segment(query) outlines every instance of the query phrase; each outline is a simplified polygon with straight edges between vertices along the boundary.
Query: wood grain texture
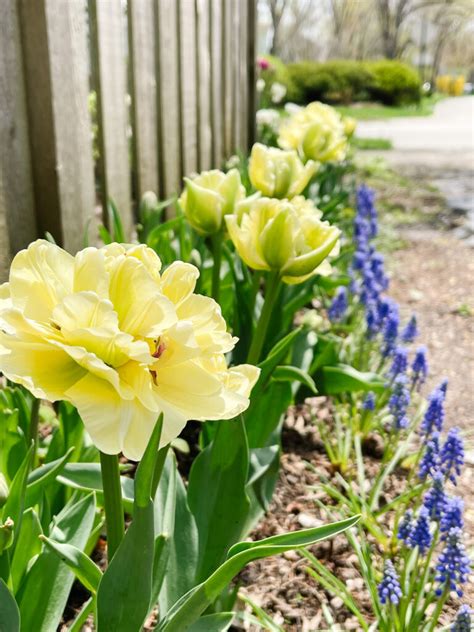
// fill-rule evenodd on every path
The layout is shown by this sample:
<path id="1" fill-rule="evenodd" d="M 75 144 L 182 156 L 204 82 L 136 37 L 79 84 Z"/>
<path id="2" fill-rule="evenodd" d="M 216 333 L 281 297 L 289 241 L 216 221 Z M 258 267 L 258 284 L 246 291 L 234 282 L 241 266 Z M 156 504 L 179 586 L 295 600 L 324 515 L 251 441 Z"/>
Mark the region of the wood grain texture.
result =
<path id="1" fill-rule="evenodd" d="M 13 0 L 6 0 L 3 6 L 2 18 L 0 22 L 0 283 L 6 280 L 10 261 L 13 255 L 37 236 L 29 142 L 25 88 L 24 90 L 23 57 L 21 48 L 20 27 L 17 3 Z"/>
<path id="2" fill-rule="evenodd" d="M 102 203 L 104 208 L 109 199 L 113 200 L 120 212 L 126 235 L 130 236 L 134 222 L 131 204 L 131 173 L 129 139 L 129 115 L 127 99 L 127 80 L 125 15 L 121 0 L 93 0 L 89 3 L 93 46 L 93 70 L 97 93 L 97 108 L 99 128 L 100 162 Z M 103 220 L 107 220 L 106 213 Z"/>
<path id="3" fill-rule="evenodd" d="M 179 32 L 180 64 L 180 100 L 181 122 L 181 161 L 183 174 L 188 175 L 198 170 L 198 136 L 197 61 L 196 32 L 196 13 L 195 0 L 179 0 Z"/>
<path id="4" fill-rule="evenodd" d="M 158 0 L 157 9 L 157 42 L 159 101 L 159 119 L 161 144 L 162 150 L 160 154 L 161 194 L 167 197 L 179 191 L 181 184 L 181 133 L 179 107 L 179 67 L 178 24 L 177 3 L 173 0 Z"/>
<path id="5" fill-rule="evenodd" d="M 224 87 L 223 72 L 224 68 L 223 49 L 223 0 L 209 0 L 210 40 L 211 66 L 211 124 L 212 146 L 212 163 L 214 167 L 220 167 L 224 156 L 224 136 L 223 132 L 224 118 L 223 114 L 224 110 Z"/>
<path id="6" fill-rule="evenodd" d="M 198 67 L 197 72 L 198 108 L 199 162 L 199 171 L 210 169 L 212 162 L 211 129 L 211 61 L 210 38 L 210 0 L 196 0 L 197 32 L 197 51 Z"/>
<path id="7" fill-rule="evenodd" d="M 155 22 L 155 13 L 154 0 L 128 0 L 128 16 L 130 63 L 132 93 L 131 98 L 131 107 L 133 136 L 134 174 L 135 193 L 138 200 L 148 189 L 158 193 L 158 140 L 157 117 L 157 96 Z"/>
<path id="8" fill-rule="evenodd" d="M 234 44 L 232 40 L 233 12 L 233 8 L 234 0 L 224 0 L 222 25 L 223 33 L 223 45 L 222 49 L 223 63 L 223 77 L 224 91 L 223 116 L 224 159 L 228 159 L 233 152 L 233 53 L 232 49 Z"/>
<path id="9" fill-rule="evenodd" d="M 256 83 L 256 49 L 257 27 L 257 0 L 247 0 L 247 31 L 248 29 L 246 62 L 248 85 L 246 118 L 248 127 L 248 143 L 250 147 L 256 139 L 256 108 L 257 104 Z"/>
<path id="10" fill-rule="evenodd" d="M 87 58 L 87 40 L 85 3 L 81 0 L 61 4 L 60 11 L 55 0 L 38 0 L 34 2 L 23 0 L 21 6 L 22 41 L 25 62 L 31 150 L 37 218 L 40 234 L 49 231 L 67 250 L 74 251 L 82 247 L 86 227 L 93 216 L 95 199 L 90 118 L 88 108 L 88 96 L 89 82 Z"/>

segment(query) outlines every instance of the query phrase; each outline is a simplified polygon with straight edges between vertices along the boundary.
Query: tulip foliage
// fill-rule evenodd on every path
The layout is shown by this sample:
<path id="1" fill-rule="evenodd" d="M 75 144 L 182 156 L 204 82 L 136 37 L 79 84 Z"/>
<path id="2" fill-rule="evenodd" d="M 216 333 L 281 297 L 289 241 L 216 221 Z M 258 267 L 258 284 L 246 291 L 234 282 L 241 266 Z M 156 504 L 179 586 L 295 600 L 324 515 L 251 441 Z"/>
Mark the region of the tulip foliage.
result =
<path id="1" fill-rule="evenodd" d="M 39 240 L 13 258 L 9 281 L 0 288 L 0 369 L 5 378 L 0 394 L 0 630 L 54 632 L 62 618 L 75 577 L 89 594 L 68 629 L 76 632 L 90 616 L 99 632 L 139 632 L 147 618 L 153 615 L 158 631 L 227 630 L 232 621 L 235 596 L 230 583 L 249 561 L 302 548 L 349 528 L 359 520 L 357 514 L 320 527 L 284 534 L 253 542 L 247 538 L 270 503 L 278 475 L 282 421 L 287 407 L 312 393 L 381 390 L 384 381 L 375 374 L 343 363 L 330 331 L 319 337 L 311 323 L 300 318 L 303 311 L 316 319 L 311 302 L 349 283 L 345 235 L 353 192 L 344 177 L 351 165 L 346 162 L 347 130 L 338 114 L 327 106 L 314 103 L 281 127 L 280 149 L 256 144 L 247 160 L 226 172 L 214 170 L 185 179 L 180 198 L 159 203 L 151 192 L 141 201 L 137 244 L 125 243 L 118 213 L 111 202 L 109 226 L 100 230 L 104 246 L 86 248 L 74 256 L 49 241 Z M 108 565 L 95 564 L 106 534 Z M 194 455 L 190 469 L 177 466 L 184 451 Z M 164 210 L 174 205 L 175 215 L 165 221 Z"/>

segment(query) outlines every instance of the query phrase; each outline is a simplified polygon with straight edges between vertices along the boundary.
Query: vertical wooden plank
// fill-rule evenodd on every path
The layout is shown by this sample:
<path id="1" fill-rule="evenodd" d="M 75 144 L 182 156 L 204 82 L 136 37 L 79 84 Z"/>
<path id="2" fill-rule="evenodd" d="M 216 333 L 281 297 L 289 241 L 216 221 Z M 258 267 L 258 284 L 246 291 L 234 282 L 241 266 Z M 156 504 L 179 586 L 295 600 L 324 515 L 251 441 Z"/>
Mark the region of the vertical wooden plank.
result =
<path id="1" fill-rule="evenodd" d="M 223 65 L 223 0 L 211 0 L 209 5 L 211 64 L 211 119 L 212 141 L 212 161 L 213 167 L 220 167 L 224 156 L 223 112 L 224 96 Z"/>
<path id="2" fill-rule="evenodd" d="M 232 48 L 232 136 L 232 153 L 236 153 L 240 147 L 240 140 L 241 108 L 242 95 L 239 89 L 240 85 L 240 70 L 241 48 L 240 28 L 241 10 L 242 2 L 232 2 L 232 40 L 235 44 Z"/>
<path id="3" fill-rule="evenodd" d="M 187 176 L 198 170 L 198 143 L 197 112 L 198 108 L 197 99 L 197 64 L 196 35 L 196 13 L 195 0 L 179 0 L 179 34 L 180 56 L 180 98 L 181 120 L 181 161 L 183 174 Z"/>
<path id="4" fill-rule="evenodd" d="M 21 4 L 21 20 L 22 38 L 25 62 L 32 162 L 36 205 L 39 229 L 41 235 L 48 231 L 69 250 L 74 251 L 82 247 L 85 229 L 94 211 L 95 198 L 90 117 L 88 109 L 88 94 L 89 86 L 85 3 L 81 0 L 63 3 L 59 7 L 54 0 L 38 0 L 34 2 L 23 0 Z"/>
<path id="5" fill-rule="evenodd" d="M 210 0 L 196 0 L 197 18 L 197 35 L 198 69 L 197 83 L 198 95 L 198 123 L 199 145 L 199 171 L 210 169 L 212 163 L 211 148 L 211 64 L 209 17 Z"/>
<path id="6" fill-rule="evenodd" d="M 157 9 L 157 46 L 158 68 L 159 102 L 159 118 L 161 143 L 160 164 L 162 187 L 162 194 L 167 197 L 179 191 L 181 185 L 180 140 L 179 91 L 179 81 L 177 7 L 175 0 L 158 0 Z"/>
<path id="7" fill-rule="evenodd" d="M 18 4 L 13 0 L 6 0 L 3 6 L 2 18 L 0 22 L 0 283 L 6 280 L 11 257 L 36 237 L 36 224 L 34 212 L 34 202 L 30 155 L 28 128 L 18 8 Z"/>
<path id="8" fill-rule="evenodd" d="M 158 193 L 158 153 L 157 106 L 156 71 L 155 32 L 154 0 L 128 0 L 128 7 L 129 47 L 132 95 L 131 106 L 134 156 L 135 194 L 138 201 L 146 191 L 151 190 Z"/>
<path id="9" fill-rule="evenodd" d="M 133 227 L 133 213 L 131 205 L 131 168 L 129 158 L 129 140 L 128 136 L 129 124 L 127 97 L 127 68 L 125 56 L 125 17 L 123 5 L 120 0 L 92 0 L 89 4 L 91 12 L 93 55 L 93 68 L 97 93 L 97 105 L 100 145 L 100 162 L 102 202 L 105 209 L 108 199 L 113 200 L 119 210 L 126 234 L 130 237 Z"/>
<path id="10" fill-rule="evenodd" d="M 248 61 L 247 56 L 248 38 L 249 34 L 248 29 L 248 7 L 247 2 L 240 2 L 240 13 L 239 34 L 240 44 L 239 67 L 238 90 L 240 94 L 240 110 L 238 115 L 240 119 L 240 134 L 238 142 L 241 151 L 246 153 L 248 148 L 248 118 L 249 114 L 248 101 Z"/>
<path id="11" fill-rule="evenodd" d="M 224 0 L 222 25 L 223 31 L 223 44 L 222 48 L 223 70 L 224 96 L 223 114 L 224 122 L 223 128 L 224 144 L 224 158 L 229 158 L 233 149 L 232 145 L 233 137 L 232 121 L 233 99 L 233 75 L 232 73 L 233 67 L 232 63 L 234 42 L 232 40 L 232 10 L 233 0 Z"/>
<path id="12" fill-rule="evenodd" d="M 256 50 L 257 28 L 257 0 L 247 0 L 248 13 L 247 18 L 248 35 L 247 42 L 247 58 L 246 62 L 247 66 L 248 90 L 247 102 L 248 106 L 247 118 L 248 126 L 248 142 L 250 147 L 256 139 L 256 106 L 257 102 L 256 87 Z"/>

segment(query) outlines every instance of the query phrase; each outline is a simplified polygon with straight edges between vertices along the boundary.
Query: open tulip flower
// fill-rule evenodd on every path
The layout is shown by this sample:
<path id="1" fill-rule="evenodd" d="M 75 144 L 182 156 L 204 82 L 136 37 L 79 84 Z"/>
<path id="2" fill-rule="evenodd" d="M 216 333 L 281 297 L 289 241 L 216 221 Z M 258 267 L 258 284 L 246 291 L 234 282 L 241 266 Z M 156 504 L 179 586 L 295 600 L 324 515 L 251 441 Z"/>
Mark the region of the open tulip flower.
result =
<path id="1" fill-rule="evenodd" d="M 299 110 L 281 125 L 278 141 L 280 147 L 287 150 L 294 149 L 306 160 L 310 159 L 321 162 L 338 162 L 345 159 L 348 148 L 346 127 L 339 113 L 332 107 L 318 102 L 314 102 Z"/>
<path id="2" fill-rule="evenodd" d="M 217 170 L 205 171 L 193 178 L 185 178 L 185 189 L 179 198 L 179 202 L 191 226 L 201 235 L 208 236 L 218 233 L 222 229 L 224 216 L 234 212 L 235 205 L 241 200 L 245 198 L 246 192 L 241 182 L 240 175 L 237 169 L 232 169 L 227 173 Z"/>
<path id="3" fill-rule="evenodd" d="M 292 200 L 281 200 L 266 198 L 260 198 L 246 208 L 243 204 L 238 213 L 226 217 L 227 227 L 231 238 L 239 254 L 248 266 L 256 270 L 277 271 L 283 282 L 290 284 L 300 283 L 320 271 L 324 271 L 321 266 L 329 255 L 337 252 L 340 230 L 320 218 L 320 212 L 313 203 L 298 196 Z"/>
<path id="4" fill-rule="evenodd" d="M 295 150 L 286 151 L 256 143 L 252 149 L 249 162 L 249 177 L 253 186 L 266 196 L 278 198 L 292 198 L 301 193 L 317 170 L 318 166 L 314 161 L 310 160 L 304 165 Z"/>
<path id="5" fill-rule="evenodd" d="M 258 377 L 259 370 L 249 364 L 228 368 L 224 354 L 232 349 L 236 341 L 228 332 L 218 304 L 209 298 L 193 293 L 199 272 L 193 265 L 176 261 L 160 275 L 161 261 L 154 251 L 143 245 L 121 245 L 114 243 L 98 249 L 90 247 L 73 256 L 49 242 L 38 240 L 15 256 L 11 266 L 9 281 L 0 287 L 0 369 L 8 379 L 23 385 L 37 397 L 52 401 L 65 400 L 76 406 L 93 441 L 106 454 L 124 453 L 129 459 L 141 459 L 159 414 L 165 414 L 160 444 L 165 445 L 177 437 L 187 420 L 230 419 L 246 409 L 250 392 Z"/>

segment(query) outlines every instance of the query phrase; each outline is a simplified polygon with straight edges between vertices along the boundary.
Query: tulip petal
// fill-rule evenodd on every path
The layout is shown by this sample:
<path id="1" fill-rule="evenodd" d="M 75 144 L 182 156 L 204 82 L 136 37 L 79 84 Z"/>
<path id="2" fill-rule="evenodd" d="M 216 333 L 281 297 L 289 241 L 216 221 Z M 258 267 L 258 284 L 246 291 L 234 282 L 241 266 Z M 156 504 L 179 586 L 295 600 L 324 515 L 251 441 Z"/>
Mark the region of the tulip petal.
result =
<path id="1" fill-rule="evenodd" d="M 175 261 L 163 273 L 161 277 L 161 289 L 164 295 L 166 296 L 177 306 L 189 296 L 194 291 L 199 274 L 199 270 L 193 265 L 179 261 Z"/>

